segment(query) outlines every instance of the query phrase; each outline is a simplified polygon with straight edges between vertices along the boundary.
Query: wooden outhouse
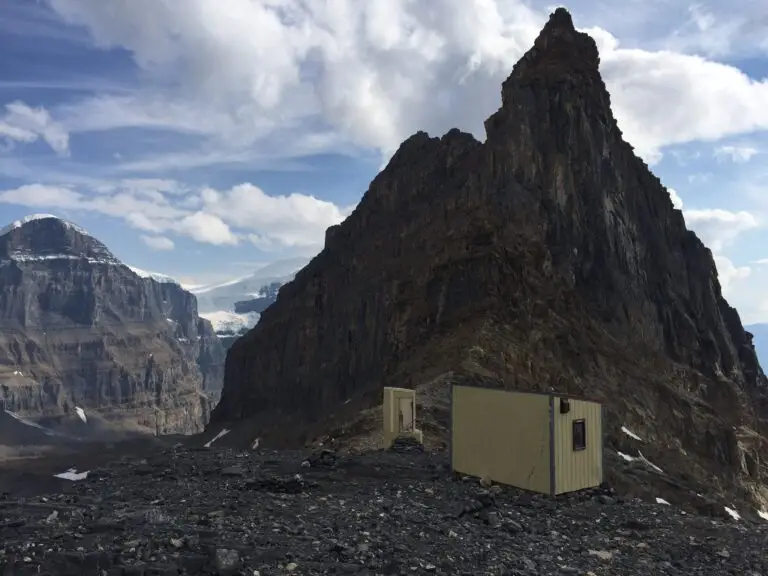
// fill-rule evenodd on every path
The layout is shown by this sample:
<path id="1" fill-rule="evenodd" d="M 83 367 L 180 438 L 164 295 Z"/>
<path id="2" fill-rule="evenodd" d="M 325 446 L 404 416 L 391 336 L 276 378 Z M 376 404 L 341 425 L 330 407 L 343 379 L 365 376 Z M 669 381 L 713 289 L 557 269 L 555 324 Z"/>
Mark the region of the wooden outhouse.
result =
<path id="1" fill-rule="evenodd" d="M 385 387 L 383 402 L 383 447 L 388 449 L 396 438 L 405 436 L 414 438 L 422 442 L 422 433 L 416 426 L 416 395 L 414 390 L 402 388 Z"/>
<path id="2" fill-rule="evenodd" d="M 603 480 L 603 459 L 602 406 L 597 403 L 556 394 L 523 392 L 461 385 L 453 385 L 451 395 L 451 460 L 453 470 L 460 473 L 487 479 L 495 482 L 550 495 L 554 495 L 599 486 Z"/>

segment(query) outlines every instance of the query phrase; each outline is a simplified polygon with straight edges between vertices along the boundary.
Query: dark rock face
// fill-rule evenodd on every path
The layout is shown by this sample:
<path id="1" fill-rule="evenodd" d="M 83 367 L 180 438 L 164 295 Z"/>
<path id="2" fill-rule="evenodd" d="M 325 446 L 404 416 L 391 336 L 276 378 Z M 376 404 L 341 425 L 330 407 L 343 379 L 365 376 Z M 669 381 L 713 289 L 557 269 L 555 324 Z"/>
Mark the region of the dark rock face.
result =
<path id="1" fill-rule="evenodd" d="M 759 491 L 756 461 L 764 428 L 756 412 L 762 410 L 766 380 L 736 311 L 723 299 L 711 253 L 686 226 L 681 212 L 674 209 L 666 189 L 623 139 L 610 108 L 610 97 L 598 71 L 599 55 L 591 37 L 574 30 L 569 13 L 559 8 L 502 87 L 502 107 L 486 121 L 487 140 L 484 144 L 455 129 L 436 139 L 420 131 L 404 142 L 346 221 L 328 230 L 324 250 L 280 290 L 277 301 L 264 312 L 257 326 L 233 345 L 227 356 L 223 397 L 211 417 L 212 424 L 240 428 L 243 443 L 258 435 L 265 442 L 295 443 L 335 426 L 347 402 L 365 409 L 377 402 L 383 385 L 416 387 L 423 402 L 426 435 L 445 433 L 448 383 L 479 378 L 512 388 L 559 391 L 588 396 L 607 405 L 607 444 L 620 447 L 625 424 L 643 436 L 642 453 L 663 468 L 686 470 L 690 478 L 722 477 L 725 486 Z"/>
<path id="2" fill-rule="evenodd" d="M 198 318 L 195 297 L 177 285 L 140 277 L 115 258 L 103 244 L 73 225 L 51 216 L 17 224 L 0 237 L 0 393 L 7 409 L 27 417 L 54 420 L 74 416 L 76 406 L 127 428 L 148 427 L 154 432 L 194 432 L 204 425 L 212 402 L 218 399 L 223 375 L 224 352 L 209 322 Z"/>
<path id="3" fill-rule="evenodd" d="M 745 327 L 753 342 L 758 358 L 765 362 L 768 358 L 768 323 L 762 323 L 751 325 Z"/>

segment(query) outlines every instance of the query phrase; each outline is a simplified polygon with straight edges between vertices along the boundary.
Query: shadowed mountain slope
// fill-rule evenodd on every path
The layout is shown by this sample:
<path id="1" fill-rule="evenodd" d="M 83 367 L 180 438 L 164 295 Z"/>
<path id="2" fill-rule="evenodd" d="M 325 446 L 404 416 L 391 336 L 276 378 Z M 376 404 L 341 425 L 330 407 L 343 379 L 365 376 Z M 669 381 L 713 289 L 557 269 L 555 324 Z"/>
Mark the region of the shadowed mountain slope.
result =
<path id="1" fill-rule="evenodd" d="M 223 398 L 211 416 L 211 433 L 225 426 L 233 432 L 221 440 L 246 445 L 259 436 L 264 444 L 297 444 L 327 433 L 373 438 L 382 386 L 406 386 L 418 389 L 427 442 L 438 446 L 447 436 L 449 383 L 469 381 L 525 390 L 552 390 L 585 396 L 605 403 L 607 445 L 630 454 L 642 453 L 675 478 L 684 478 L 689 489 L 761 501 L 761 486 L 766 380 L 736 311 L 723 299 L 712 254 L 686 226 L 681 211 L 674 209 L 666 189 L 624 140 L 611 111 L 609 95 L 600 75 L 598 50 L 592 38 L 575 30 L 569 12 L 558 8 L 502 87 L 502 107 L 487 120 L 485 143 L 455 129 L 436 139 L 420 131 L 405 141 L 345 222 L 328 230 L 324 250 L 280 290 L 276 302 L 265 310 L 257 326 L 233 345 L 227 357 Z M 639 443 L 620 431 L 626 425 L 644 439 Z"/>

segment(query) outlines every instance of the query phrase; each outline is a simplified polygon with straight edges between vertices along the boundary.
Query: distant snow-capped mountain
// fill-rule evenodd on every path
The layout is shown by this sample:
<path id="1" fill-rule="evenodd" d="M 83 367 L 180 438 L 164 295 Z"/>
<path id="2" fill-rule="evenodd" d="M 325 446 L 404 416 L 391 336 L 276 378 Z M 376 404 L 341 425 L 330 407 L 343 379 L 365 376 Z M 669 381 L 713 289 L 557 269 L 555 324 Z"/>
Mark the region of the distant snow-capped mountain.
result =
<path id="1" fill-rule="evenodd" d="M 180 285 L 178 281 L 171 277 L 167 275 L 159 273 L 148 271 L 128 265 L 128 268 L 134 272 L 134 273 L 143 278 L 150 278 L 155 281 L 159 283 L 168 283 Z"/>
<path id="2" fill-rule="evenodd" d="M 0 236 L 2 236 L 29 223 L 40 220 L 44 220 L 53 219 L 59 222 L 62 226 L 73 230 L 85 236 L 90 235 L 87 231 L 81 227 L 71 222 L 69 222 L 54 215 L 50 214 L 33 214 L 14 221 L 0 229 Z"/>
<path id="3" fill-rule="evenodd" d="M 274 262 L 260 268 L 250 275 L 215 285 L 193 288 L 189 290 L 197 297 L 199 314 L 210 321 L 219 335 L 239 334 L 254 326 L 261 315 L 255 312 L 236 313 L 236 303 L 257 299 L 274 299 L 276 294 L 271 285 L 276 284 L 281 285 L 292 280 L 295 274 L 308 263 L 308 258 L 293 258 Z M 265 302 L 262 309 L 272 302 Z"/>

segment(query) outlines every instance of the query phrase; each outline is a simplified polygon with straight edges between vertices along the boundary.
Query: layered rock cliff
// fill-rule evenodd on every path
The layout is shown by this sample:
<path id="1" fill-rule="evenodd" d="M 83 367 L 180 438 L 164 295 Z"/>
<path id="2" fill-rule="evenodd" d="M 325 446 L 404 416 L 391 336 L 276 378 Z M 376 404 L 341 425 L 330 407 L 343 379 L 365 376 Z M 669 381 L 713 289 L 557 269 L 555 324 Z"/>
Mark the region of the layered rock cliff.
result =
<path id="1" fill-rule="evenodd" d="M 94 422 L 97 418 L 108 428 L 166 433 L 191 433 L 201 429 L 219 395 L 223 376 L 224 352 L 209 322 L 198 317 L 195 297 L 176 284 L 141 277 L 115 258 L 103 244 L 82 229 L 52 216 L 35 216 L 16 222 L 0 232 L 0 398 L 8 411 L 52 425 L 78 418 L 78 407 Z"/>
<path id="2" fill-rule="evenodd" d="M 598 50 L 592 38 L 575 30 L 568 12 L 559 8 L 502 86 L 502 107 L 486 121 L 487 140 L 483 143 L 455 129 L 436 139 L 420 131 L 404 142 L 347 220 L 327 231 L 324 250 L 280 290 L 276 302 L 264 311 L 257 326 L 234 344 L 228 354 L 222 400 L 211 416 L 211 426 L 240 430 L 231 439 L 261 436 L 262 442 L 297 443 L 329 430 L 380 400 L 382 385 L 417 387 L 424 406 L 422 426 L 429 436 L 446 434 L 448 383 L 473 379 L 513 388 L 558 391 L 586 396 L 605 403 L 607 442 L 618 449 L 627 441 L 622 425 L 637 431 L 644 440 L 643 453 L 663 467 L 718 486 L 758 493 L 763 466 L 758 462 L 765 429 L 759 418 L 767 382 L 736 311 L 723 299 L 712 254 L 687 227 L 681 212 L 673 208 L 668 192 L 624 140 L 611 111 L 609 95 L 600 75 Z"/>

